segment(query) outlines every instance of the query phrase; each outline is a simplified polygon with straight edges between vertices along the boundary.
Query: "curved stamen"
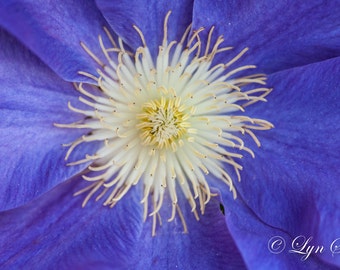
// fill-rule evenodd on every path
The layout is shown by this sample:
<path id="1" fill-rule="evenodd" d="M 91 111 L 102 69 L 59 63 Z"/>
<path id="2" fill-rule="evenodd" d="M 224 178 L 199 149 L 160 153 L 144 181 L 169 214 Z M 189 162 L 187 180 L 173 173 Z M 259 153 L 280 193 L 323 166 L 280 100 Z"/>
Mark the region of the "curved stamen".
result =
<path id="1" fill-rule="evenodd" d="M 249 136 L 260 147 L 260 142 L 254 131 L 272 129 L 273 125 L 267 121 L 243 115 L 247 106 L 265 99 L 272 90 L 263 86 L 267 77 L 263 74 L 241 75 L 257 67 L 253 65 L 243 65 L 234 69 L 229 68 L 246 53 L 248 48 L 244 49 L 226 63 L 212 64 L 216 54 L 228 51 L 231 47 L 223 47 L 224 37 L 219 35 L 214 43 L 214 26 L 209 30 L 207 40 L 202 40 L 201 34 L 205 28 L 199 28 L 190 35 L 191 25 L 187 27 L 179 42 L 175 40 L 168 40 L 170 11 L 164 19 L 164 35 L 156 59 L 152 59 L 144 34 L 137 26 L 133 26 L 140 38 L 142 45 L 133 53 L 126 50 L 124 42 L 119 36 L 116 42 L 108 29 L 103 28 L 113 48 L 106 48 L 103 36 L 98 37 L 99 45 L 103 52 L 103 56 L 97 56 L 81 41 L 81 46 L 100 67 L 97 75 L 80 71 L 79 73 L 93 80 L 93 84 L 81 83 L 75 87 L 82 96 L 78 100 L 89 109 L 75 108 L 69 103 L 69 109 L 84 116 L 84 121 L 67 124 L 54 124 L 61 128 L 91 129 L 87 133 L 69 145 L 66 160 L 81 144 L 98 141 L 103 143 L 94 154 L 88 154 L 81 160 L 71 162 L 67 165 L 89 163 L 87 174 L 82 175 L 85 180 L 93 183 L 75 194 L 88 193 L 83 202 L 83 207 L 93 195 L 97 201 L 105 197 L 103 205 L 112 207 L 125 196 L 127 192 L 136 185 L 143 185 L 143 194 L 141 202 L 144 206 L 144 220 L 150 215 L 153 221 L 152 234 L 155 235 L 157 222 L 161 221 L 160 215 L 165 201 L 170 199 L 172 209 L 167 221 L 173 221 L 177 216 L 183 225 L 184 232 L 189 231 L 180 205 L 181 197 L 186 198 L 193 214 L 199 220 L 198 205 L 202 216 L 205 211 L 205 206 L 215 194 L 211 192 L 208 174 L 224 183 L 236 199 L 236 192 L 230 170 L 234 171 L 239 182 L 242 166 L 236 161 L 244 156 L 240 152 L 247 152 L 254 158 L 254 151 L 245 146 L 243 135 Z M 243 91 L 243 86 L 247 86 L 247 90 Z"/>

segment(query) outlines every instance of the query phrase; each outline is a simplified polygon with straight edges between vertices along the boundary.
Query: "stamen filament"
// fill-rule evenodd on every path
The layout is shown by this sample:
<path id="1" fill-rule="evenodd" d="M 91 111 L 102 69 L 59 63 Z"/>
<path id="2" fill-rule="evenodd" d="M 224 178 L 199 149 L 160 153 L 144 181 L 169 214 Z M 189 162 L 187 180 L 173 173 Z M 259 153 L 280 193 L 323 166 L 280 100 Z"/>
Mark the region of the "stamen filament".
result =
<path id="1" fill-rule="evenodd" d="M 207 203 L 216 195 L 211 192 L 211 178 L 215 178 L 224 183 L 236 199 L 236 191 L 230 171 L 234 171 L 239 182 L 241 178 L 240 171 L 244 168 L 236 161 L 243 157 L 242 153 L 247 152 L 255 158 L 254 151 L 244 145 L 243 134 L 253 139 L 257 146 L 261 146 L 257 131 L 267 130 L 273 128 L 272 124 L 264 120 L 246 116 L 245 107 L 266 99 L 264 98 L 273 90 L 265 87 L 267 77 L 263 74 L 247 75 L 256 65 L 243 65 L 233 69 L 229 68 L 249 50 L 245 48 L 226 63 L 212 64 L 216 55 L 230 51 L 231 47 L 224 46 L 224 36 L 215 37 L 215 26 L 211 27 L 205 41 L 202 37 L 203 27 L 192 31 L 191 24 L 186 28 L 180 40 L 167 40 L 171 29 L 169 25 L 170 11 L 164 19 L 162 44 L 159 45 L 157 58 L 153 58 L 143 33 L 136 25 L 132 25 L 141 41 L 141 46 L 134 52 L 127 51 L 121 38 L 116 39 L 105 26 L 104 31 L 107 37 L 98 35 L 98 42 L 103 55 L 96 55 L 82 41 L 80 44 L 88 55 L 100 66 L 95 75 L 82 71 L 78 73 L 90 79 L 94 83 L 80 83 L 74 87 L 80 94 L 79 101 L 82 106 L 75 108 L 69 101 L 68 108 L 72 111 L 85 117 L 82 121 L 66 124 L 54 124 L 61 128 L 87 129 L 85 134 L 70 144 L 64 160 L 68 160 L 73 152 L 84 143 L 101 142 L 100 146 L 92 153 L 88 153 L 81 159 L 69 162 L 69 166 L 88 163 L 87 169 L 82 176 L 85 181 L 92 182 L 89 186 L 79 191 L 74 195 L 87 194 L 83 202 L 83 208 L 94 195 L 96 201 L 103 199 L 103 205 L 113 207 L 135 186 L 140 186 L 144 189 L 140 201 L 144 210 L 143 219 L 152 218 L 152 235 L 156 234 L 157 224 L 161 224 L 161 213 L 166 201 L 171 202 L 171 212 L 168 222 L 179 218 L 185 232 L 189 231 L 180 204 L 183 198 L 187 199 L 190 208 L 196 219 L 205 213 Z M 245 85 L 247 90 L 243 91 Z"/>

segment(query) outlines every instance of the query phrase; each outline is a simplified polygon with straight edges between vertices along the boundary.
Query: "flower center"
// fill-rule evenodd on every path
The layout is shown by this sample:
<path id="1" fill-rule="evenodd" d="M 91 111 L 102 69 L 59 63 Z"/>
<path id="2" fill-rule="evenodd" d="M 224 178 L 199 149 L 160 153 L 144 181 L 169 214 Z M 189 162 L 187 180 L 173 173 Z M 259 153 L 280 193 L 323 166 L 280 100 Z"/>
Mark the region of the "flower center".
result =
<path id="1" fill-rule="evenodd" d="M 83 159 L 68 163 L 68 165 L 89 164 L 83 178 L 92 184 L 75 194 L 87 193 L 83 207 L 93 195 L 97 201 L 105 197 L 103 204 L 112 207 L 123 198 L 128 191 L 136 185 L 142 185 L 143 191 L 141 202 L 144 206 L 144 220 L 150 215 L 153 220 L 152 234 L 155 235 L 156 226 L 165 197 L 171 201 L 171 215 L 168 220 L 180 219 L 186 233 L 187 227 L 180 205 L 181 197 L 187 199 L 194 215 L 198 220 L 197 203 L 202 215 L 211 196 L 212 179 L 223 182 L 236 198 L 236 193 L 230 173 L 234 172 L 239 181 L 242 167 L 236 162 L 245 151 L 253 157 L 255 153 L 244 145 L 243 135 L 248 134 L 259 147 L 260 143 L 252 130 L 267 130 L 273 128 L 272 124 L 264 120 L 249 117 L 243 114 L 246 107 L 260 101 L 266 101 L 265 97 L 272 91 L 265 86 L 266 75 L 260 74 L 248 74 L 256 66 L 246 65 L 231 69 L 232 65 L 247 52 L 247 47 L 226 63 L 212 64 L 215 56 L 231 49 L 230 47 L 220 47 L 224 40 L 221 35 L 212 45 L 214 26 L 208 33 L 206 40 L 199 36 L 203 28 L 190 32 L 191 26 L 186 29 L 180 41 L 168 42 L 167 37 L 169 13 L 165 17 L 163 42 L 159 48 L 157 58 L 153 59 L 141 30 L 134 26 L 141 39 L 143 45 L 132 52 L 126 50 L 122 39 L 115 40 L 104 27 L 107 37 L 106 44 L 100 35 L 99 44 L 103 52 L 103 56 L 97 56 L 81 42 L 82 47 L 101 67 L 96 75 L 83 72 L 78 72 L 94 82 L 75 85 L 81 96 L 78 100 L 89 109 L 78 109 L 69 104 L 71 110 L 84 116 L 83 121 L 67 124 L 54 124 L 58 127 L 67 128 L 86 129 L 90 131 L 71 143 L 65 159 L 69 158 L 72 152 L 83 143 L 99 141 L 103 144 L 91 154 L 87 154 Z M 111 42 L 108 48 L 107 40 Z"/>
<path id="2" fill-rule="evenodd" d="M 172 147 L 174 149 L 178 141 L 184 137 L 187 132 L 187 128 L 190 128 L 190 123 L 185 121 L 190 117 L 188 113 L 185 112 L 186 108 L 181 102 L 180 98 L 175 98 L 167 99 L 163 97 L 159 100 L 153 100 L 145 103 L 142 108 L 142 112 L 136 116 L 140 123 L 136 126 L 141 132 L 140 136 L 144 145 L 156 146 L 159 149 Z"/>

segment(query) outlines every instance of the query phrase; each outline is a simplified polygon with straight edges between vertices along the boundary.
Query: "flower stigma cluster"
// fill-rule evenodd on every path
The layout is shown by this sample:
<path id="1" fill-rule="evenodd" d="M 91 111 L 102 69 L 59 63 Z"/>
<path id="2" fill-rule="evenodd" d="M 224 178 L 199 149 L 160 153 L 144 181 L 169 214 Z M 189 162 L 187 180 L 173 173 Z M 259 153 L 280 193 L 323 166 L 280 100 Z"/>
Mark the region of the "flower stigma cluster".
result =
<path id="1" fill-rule="evenodd" d="M 79 101 L 87 106 L 88 110 L 81 109 L 68 105 L 71 110 L 84 116 L 83 121 L 69 124 L 54 124 L 59 127 L 91 130 L 70 144 L 65 159 L 82 143 L 97 141 L 102 141 L 101 147 L 93 154 L 87 155 L 83 159 L 69 163 L 70 166 L 89 162 L 88 171 L 83 173 L 83 178 L 92 183 L 75 194 L 87 193 L 82 206 L 94 195 L 96 200 L 104 198 L 104 205 L 112 207 L 135 185 L 142 184 L 143 188 L 144 221 L 150 215 L 153 219 L 152 235 L 155 235 L 157 220 L 160 220 L 160 211 L 165 195 L 172 201 L 172 211 L 168 221 L 173 221 L 177 214 L 183 225 L 184 233 L 188 230 L 179 202 L 178 192 L 182 192 L 189 203 L 194 215 L 198 220 L 197 203 L 202 215 L 212 194 L 207 176 L 223 181 L 236 199 L 236 192 L 228 170 L 234 170 L 239 182 L 241 166 L 234 160 L 241 158 L 241 150 L 247 152 L 254 157 L 253 151 L 245 146 L 238 134 L 251 136 L 259 147 L 260 143 L 252 130 L 267 130 L 273 128 L 272 124 L 264 120 L 251 118 L 240 114 L 244 112 L 245 107 L 259 101 L 266 101 L 265 97 L 272 90 L 265 87 L 266 75 L 256 74 L 237 77 L 237 73 L 255 68 L 252 64 L 233 69 L 229 68 L 247 51 L 247 47 L 226 63 L 212 64 L 214 57 L 218 54 L 233 48 L 220 46 L 224 40 L 220 35 L 213 44 L 214 26 L 209 30 L 204 46 L 200 34 L 206 30 L 202 28 L 194 30 L 189 25 L 179 41 L 168 41 L 168 21 L 171 12 L 167 12 L 164 22 L 164 37 L 154 62 L 146 43 L 143 33 L 137 26 L 133 26 L 140 37 L 143 45 L 134 52 L 126 50 L 122 39 L 115 40 L 106 28 L 104 29 L 111 43 L 110 47 L 105 46 L 101 35 L 99 41 L 103 54 L 103 60 L 92 52 L 85 44 L 81 43 L 86 52 L 101 66 L 97 75 L 81 72 L 79 73 L 93 80 L 93 84 L 89 83 L 80 83 L 74 86 L 81 94 Z M 248 85 L 252 87 L 242 92 L 243 87 Z"/>

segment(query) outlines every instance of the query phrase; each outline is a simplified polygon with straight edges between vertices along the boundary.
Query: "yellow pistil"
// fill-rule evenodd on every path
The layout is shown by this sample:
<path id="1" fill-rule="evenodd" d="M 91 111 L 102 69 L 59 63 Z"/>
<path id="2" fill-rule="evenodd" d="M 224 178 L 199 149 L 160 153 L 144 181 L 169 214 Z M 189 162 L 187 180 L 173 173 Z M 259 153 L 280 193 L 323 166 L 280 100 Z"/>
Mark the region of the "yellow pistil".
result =
<path id="1" fill-rule="evenodd" d="M 177 144 L 179 140 L 182 140 L 187 133 L 190 127 L 190 123 L 186 121 L 190 116 L 185 106 L 181 104 L 181 98 L 173 98 L 167 99 L 162 96 L 160 100 L 152 100 L 145 103 L 142 108 L 142 113 L 136 115 L 139 122 L 136 127 L 141 131 L 140 136 L 144 145 L 154 146 L 158 149 L 169 148 L 171 147 L 174 152 L 177 148 Z"/>

